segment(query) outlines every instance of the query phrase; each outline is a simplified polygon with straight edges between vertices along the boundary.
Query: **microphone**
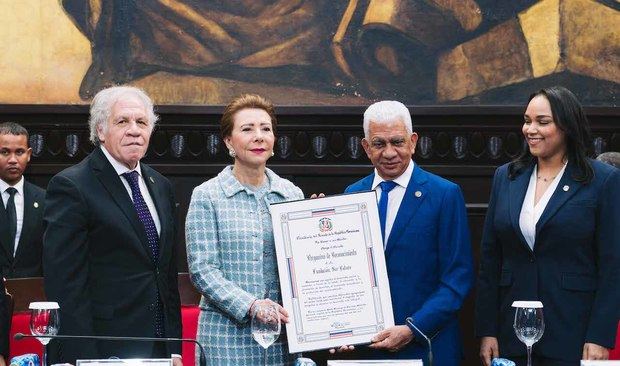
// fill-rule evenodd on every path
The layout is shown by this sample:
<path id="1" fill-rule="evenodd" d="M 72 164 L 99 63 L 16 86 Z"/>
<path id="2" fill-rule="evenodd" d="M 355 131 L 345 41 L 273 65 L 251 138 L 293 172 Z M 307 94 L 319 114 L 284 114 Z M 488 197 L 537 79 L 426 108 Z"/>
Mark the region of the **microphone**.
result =
<path id="1" fill-rule="evenodd" d="M 428 354 L 429 366 L 433 366 L 433 357 L 431 341 L 419 328 L 415 326 L 411 317 L 407 317 L 406 320 L 407 324 L 412 327 L 423 336 L 426 341 L 428 345 L 429 350 Z"/>
<path id="2" fill-rule="evenodd" d="M 198 346 L 200 351 L 199 358 L 199 366 L 206 366 L 206 358 L 204 348 L 199 342 L 194 339 L 184 338 L 168 338 L 146 337 L 109 336 L 93 336 L 71 335 L 29 335 L 21 333 L 17 333 L 13 336 L 15 340 L 21 340 L 25 338 L 33 338 L 64 339 L 96 340 L 119 341 L 130 341 L 153 342 L 191 342 Z"/>

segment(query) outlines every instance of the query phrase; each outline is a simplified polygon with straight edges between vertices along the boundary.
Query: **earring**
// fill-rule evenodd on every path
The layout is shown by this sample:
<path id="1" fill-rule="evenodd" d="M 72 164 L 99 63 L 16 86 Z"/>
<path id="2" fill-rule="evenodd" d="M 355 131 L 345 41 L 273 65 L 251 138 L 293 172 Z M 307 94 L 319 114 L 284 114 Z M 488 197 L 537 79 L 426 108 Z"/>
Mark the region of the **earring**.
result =
<path id="1" fill-rule="evenodd" d="M 275 153 L 272 149 L 271 154 L 272 158 L 275 154 Z"/>
<path id="2" fill-rule="evenodd" d="M 230 148 L 232 149 L 229 149 L 229 155 L 231 158 L 235 158 L 236 156 L 236 151 L 235 153 L 234 149 Z"/>

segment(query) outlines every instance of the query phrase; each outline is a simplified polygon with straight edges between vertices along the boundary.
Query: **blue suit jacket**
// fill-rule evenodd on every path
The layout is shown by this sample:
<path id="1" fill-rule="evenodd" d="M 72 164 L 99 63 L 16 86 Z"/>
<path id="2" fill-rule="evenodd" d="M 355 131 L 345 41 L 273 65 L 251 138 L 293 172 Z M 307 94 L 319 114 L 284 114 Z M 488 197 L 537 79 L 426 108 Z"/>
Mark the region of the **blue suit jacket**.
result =
<path id="1" fill-rule="evenodd" d="M 594 180 L 585 185 L 572 178 L 575 168 L 570 162 L 536 226 L 536 238 L 533 251 L 526 242 L 519 227 L 519 217 L 533 167 L 528 168 L 512 180 L 508 176 L 508 164 L 498 168 L 495 175 L 481 246 L 481 261 L 476 308 L 476 327 L 478 336 L 498 337 L 500 356 L 508 357 L 525 355 L 526 348 L 516 337 L 513 329 L 514 311 L 511 305 L 514 300 L 541 300 L 544 306 L 545 330 L 541 340 L 534 347 L 534 352 L 546 357 L 577 362 L 581 358 L 584 341 L 613 348 L 620 309 L 620 171 L 597 161 L 591 161 L 594 171 Z"/>
<path id="2" fill-rule="evenodd" d="M 404 326 L 407 317 L 412 317 L 414 324 L 428 336 L 432 337 L 435 366 L 458 365 L 462 356 L 462 347 L 457 317 L 457 313 L 472 285 L 473 277 L 470 238 L 466 211 L 462 193 L 456 184 L 425 171 L 416 165 L 388 239 L 385 252 L 395 323 Z M 381 358 L 426 358 L 428 350 L 423 337 L 413 329 L 415 340 L 397 353 L 375 352 L 374 356 Z M 348 187 L 345 192 L 370 190 L 374 177 L 374 173 Z"/>

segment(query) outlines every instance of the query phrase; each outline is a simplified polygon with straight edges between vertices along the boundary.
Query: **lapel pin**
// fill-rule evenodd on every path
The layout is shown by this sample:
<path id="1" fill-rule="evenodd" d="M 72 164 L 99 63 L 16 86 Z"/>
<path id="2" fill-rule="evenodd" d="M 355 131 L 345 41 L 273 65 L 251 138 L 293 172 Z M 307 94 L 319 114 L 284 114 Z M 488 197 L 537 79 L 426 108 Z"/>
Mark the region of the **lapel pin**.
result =
<path id="1" fill-rule="evenodd" d="M 568 190 L 569 192 L 570 187 L 568 185 L 564 185 L 563 187 L 563 191 L 567 192 Z"/>
<path id="2" fill-rule="evenodd" d="M 414 195 L 418 198 L 422 196 L 422 192 L 420 191 L 416 191 Z"/>
<path id="3" fill-rule="evenodd" d="M 155 184 L 154 179 L 153 180 L 152 176 L 149 176 L 150 181 L 154 184 Z"/>
<path id="4" fill-rule="evenodd" d="M 34 202 L 33 204 L 34 208 L 38 208 L 39 206 L 38 202 Z"/>

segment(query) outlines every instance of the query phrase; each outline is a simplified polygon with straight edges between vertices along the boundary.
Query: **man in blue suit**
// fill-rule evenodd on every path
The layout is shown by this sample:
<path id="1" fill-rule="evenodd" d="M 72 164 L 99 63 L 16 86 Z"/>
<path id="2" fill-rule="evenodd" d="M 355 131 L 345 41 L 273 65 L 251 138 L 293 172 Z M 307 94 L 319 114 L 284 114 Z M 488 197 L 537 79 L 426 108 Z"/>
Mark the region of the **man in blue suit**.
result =
<path id="1" fill-rule="evenodd" d="M 411 160 L 419 137 L 412 129 L 411 117 L 408 110 L 402 103 L 394 101 L 381 101 L 370 106 L 364 113 L 364 136 L 362 146 L 375 168 L 374 173 L 346 188 L 347 193 L 374 189 L 377 193 L 394 317 L 396 325 L 377 334 L 369 347 L 368 358 L 407 358 L 422 359 L 427 363 L 428 347 L 425 337 L 431 338 L 435 365 L 458 365 L 462 357 L 462 348 L 457 313 L 472 285 L 473 277 L 470 237 L 464 200 L 459 187 L 455 184 L 422 169 Z"/>

